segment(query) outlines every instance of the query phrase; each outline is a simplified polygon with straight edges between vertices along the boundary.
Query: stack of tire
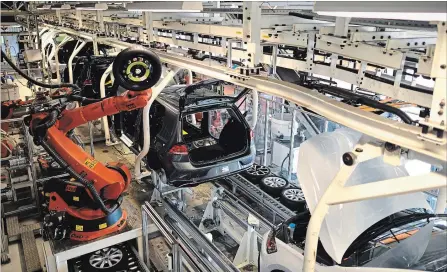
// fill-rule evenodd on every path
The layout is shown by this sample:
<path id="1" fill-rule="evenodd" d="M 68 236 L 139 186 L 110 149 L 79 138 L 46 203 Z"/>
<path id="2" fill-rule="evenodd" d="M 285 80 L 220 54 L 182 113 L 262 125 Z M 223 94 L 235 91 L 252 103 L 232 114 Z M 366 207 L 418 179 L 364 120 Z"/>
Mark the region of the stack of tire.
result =
<path id="1" fill-rule="evenodd" d="M 271 196 L 275 198 L 279 198 L 280 202 L 285 206 L 294 211 L 300 212 L 306 210 L 306 203 L 303 192 L 300 188 L 292 187 L 289 186 L 289 182 L 285 178 L 272 174 L 268 167 L 257 164 L 253 164 L 252 166 L 245 171 L 240 174 L 254 184 L 259 184 L 259 187 L 265 192 Z"/>

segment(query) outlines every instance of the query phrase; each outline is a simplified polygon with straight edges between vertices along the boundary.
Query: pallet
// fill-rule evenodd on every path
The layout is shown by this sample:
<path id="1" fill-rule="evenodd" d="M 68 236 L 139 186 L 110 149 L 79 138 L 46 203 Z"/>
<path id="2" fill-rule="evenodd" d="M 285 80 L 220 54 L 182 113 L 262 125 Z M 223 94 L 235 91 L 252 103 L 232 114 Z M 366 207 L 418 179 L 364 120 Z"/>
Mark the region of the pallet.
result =
<path id="1" fill-rule="evenodd" d="M 40 261 L 37 246 L 34 232 L 40 229 L 40 225 L 41 224 L 37 223 L 21 226 L 16 215 L 12 217 L 6 217 L 6 224 L 8 235 L 8 241 L 10 242 L 14 241 L 21 240 L 24 253 L 26 272 L 31 272 L 42 271 L 42 267 Z"/>

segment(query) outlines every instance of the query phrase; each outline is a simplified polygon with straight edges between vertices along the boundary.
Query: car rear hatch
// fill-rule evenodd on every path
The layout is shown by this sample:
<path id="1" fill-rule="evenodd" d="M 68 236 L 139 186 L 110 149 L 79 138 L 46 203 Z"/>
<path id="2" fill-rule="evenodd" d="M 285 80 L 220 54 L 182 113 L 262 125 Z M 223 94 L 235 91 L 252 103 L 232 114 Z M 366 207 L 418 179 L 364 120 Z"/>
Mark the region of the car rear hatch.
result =
<path id="1" fill-rule="evenodd" d="M 234 103 L 243 99 L 249 90 L 245 89 L 236 96 L 222 96 L 216 95 L 208 90 L 195 90 L 193 95 L 190 94 L 180 99 L 179 106 L 181 110 L 181 134 L 182 142 L 187 148 L 190 162 L 195 166 L 201 166 L 208 165 L 247 155 L 250 151 L 250 147 L 252 138 L 252 132 L 244 117 Z"/>

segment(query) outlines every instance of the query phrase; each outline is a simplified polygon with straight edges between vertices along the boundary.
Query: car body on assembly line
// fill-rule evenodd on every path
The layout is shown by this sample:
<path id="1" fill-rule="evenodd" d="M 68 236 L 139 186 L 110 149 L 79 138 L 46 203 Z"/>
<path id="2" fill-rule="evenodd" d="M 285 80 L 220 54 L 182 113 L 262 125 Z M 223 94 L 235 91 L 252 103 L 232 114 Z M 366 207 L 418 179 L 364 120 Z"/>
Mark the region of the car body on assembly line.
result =
<path id="1" fill-rule="evenodd" d="M 316 259 L 316 271 L 363 271 L 367 272 L 380 271 L 434 271 L 438 272 L 447 270 L 447 243 L 446 220 L 432 213 L 423 192 L 360 201 L 330 206 L 322 225 L 319 237 Z M 260 272 L 289 272 L 302 271 L 304 263 L 305 238 L 311 214 L 332 180 L 340 168 L 342 155 L 353 148 L 362 135 L 347 128 L 342 128 L 333 132 L 320 134 L 304 142 L 300 147 L 298 177 L 309 210 L 300 213 L 279 230 L 265 233 L 262 242 L 259 261 Z M 403 165 L 395 166 L 384 163 L 382 156 L 359 164 L 347 181 L 346 186 L 351 186 L 383 180 L 408 176 L 408 173 Z M 294 223 L 293 235 L 289 234 L 288 223 Z M 326 171 L 320 171 L 323 166 Z"/>
<path id="2" fill-rule="evenodd" d="M 221 96 L 216 93 L 224 93 L 225 88 L 234 86 L 228 83 L 214 79 L 200 82 L 188 86 L 182 85 L 172 86 L 165 88 L 152 104 L 150 111 L 150 149 L 145 161 L 151 169 L 164 173 L 168 184 L 178 187 L 187 187 L 214 180 L 237 173 L 248 168 L 253 164 L 255 156 L 255 149 L 252 130 L 240 110 L 236 102 L 243 100 L 249 89 L 244 89 L 234 96 Z M 121 130 L 132 141 L 135 152 L 139 152 L 143 144 L 142 126 L 141 117 L 142 111 L 134 111 L 121 114 Z"/>

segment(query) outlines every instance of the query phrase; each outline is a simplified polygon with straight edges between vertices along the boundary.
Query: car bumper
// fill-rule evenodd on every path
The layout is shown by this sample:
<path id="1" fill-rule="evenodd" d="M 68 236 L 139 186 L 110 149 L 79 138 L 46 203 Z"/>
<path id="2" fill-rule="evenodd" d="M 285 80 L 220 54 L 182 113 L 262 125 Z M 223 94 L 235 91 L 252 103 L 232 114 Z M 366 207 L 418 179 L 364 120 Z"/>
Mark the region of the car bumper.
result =
<path id="1" fill-rule="evenodd" d="M 215 164 L 201 167 L 196 167 L 189 162 L 171 162 L 174 169 L 171 173 L 167 173 L 167 179 L 169 184 L 178 187 L 186 187 L 195 186 L 202 183 L 211 181 L 235 174 L 248 168 L 253 164 L 255 157 L 255 147 L 251 146 L 249 155 L 247 155 L 227 161 L 219 162 Z"/>

